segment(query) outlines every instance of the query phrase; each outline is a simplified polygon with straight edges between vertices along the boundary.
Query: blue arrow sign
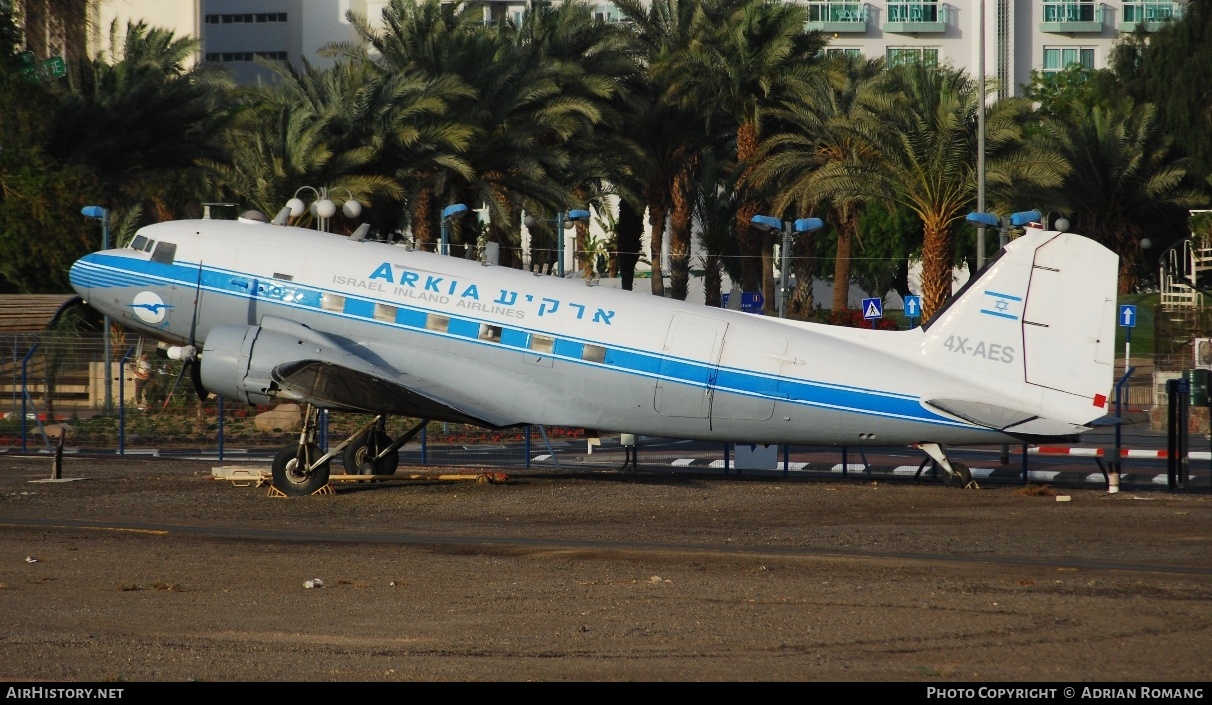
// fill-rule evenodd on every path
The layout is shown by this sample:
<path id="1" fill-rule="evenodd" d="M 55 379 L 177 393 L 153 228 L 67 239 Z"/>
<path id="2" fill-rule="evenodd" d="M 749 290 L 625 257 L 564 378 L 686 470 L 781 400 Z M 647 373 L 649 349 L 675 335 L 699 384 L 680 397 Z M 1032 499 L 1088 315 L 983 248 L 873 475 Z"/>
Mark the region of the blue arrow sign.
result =
<path id="1" fill-rule="evenodd" d="M 1136 326 L 1137 316 L 1137 307 L 1134 305 L 1121 305 L 1119 309 L 1119 324 L 1121 327 L 1132 328 Z"/>
<path id="2" fill-rule="evenodd" d="M 882 318 L 882 299 L 878 298 L 867 298 L 862 301 L 863 318 L 869 320 Z"/>
<path id="3" fill-rule="evenodd" d="M 904 296 L 904 313 L 906 317 L 913 318 L 917 318 L 921 317 L 921 300 L 920 296 L 914 295 Z"/>

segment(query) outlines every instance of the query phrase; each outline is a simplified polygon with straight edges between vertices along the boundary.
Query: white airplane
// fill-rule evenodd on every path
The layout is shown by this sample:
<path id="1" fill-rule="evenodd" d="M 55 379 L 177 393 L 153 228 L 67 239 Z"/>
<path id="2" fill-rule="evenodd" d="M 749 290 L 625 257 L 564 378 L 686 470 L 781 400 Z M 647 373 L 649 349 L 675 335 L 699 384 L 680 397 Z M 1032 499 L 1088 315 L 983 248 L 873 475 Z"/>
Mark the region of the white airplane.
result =
<path id="1" fill-rule="evenodd" d="M 943 446 L 1019 443 L 1074 438 L 1104 416 L 1112 382 L 1117 255 L 1077 234 L 1031 229 L 1010 243 L 925 326 L 905 331 L 878 331 L 797 322 L 663 299 L 345 236 L 243 219 L 173 221 L 143 227 L 128 247 L 89 254 L 72 265 L 69 280 L 86 303 L 141 334 L 157 338 L 170 357 L 184 360 L 198 389 L 257 406 L 288 400 L 306 404 L 306 422 L 297 442 L 281 449 L 273 464 L 273 485 L 288 495 L 307 495 L 328 484 L 330 460 L 340 454 L 348 472 L 390 474 L 398 463 L 398 449 L 422 427 L 393 440 L 383 431 L 387 414 L 500 428 L 525 424 L 573 426 L 604 432 L 767 444 L 861 446 L 917 445 L 940 464 L 949 485 L 966 486 L 972 476 L 962 464 L 948 460 Z M 316 448 L 317 409 L 372 413 L 376 419 L 326 454 Z"/>

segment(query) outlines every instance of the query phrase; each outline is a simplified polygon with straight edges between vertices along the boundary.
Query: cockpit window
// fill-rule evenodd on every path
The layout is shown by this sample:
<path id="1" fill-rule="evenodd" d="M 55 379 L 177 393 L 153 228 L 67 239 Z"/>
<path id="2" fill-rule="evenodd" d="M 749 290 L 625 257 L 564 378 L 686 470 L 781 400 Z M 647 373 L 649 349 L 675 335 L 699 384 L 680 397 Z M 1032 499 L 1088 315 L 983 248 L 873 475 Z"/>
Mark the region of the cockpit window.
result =
<path id="1" fill-rule="evenodd" d="M 148 242 L 148 238 L 137 234 L 130 244 L 130 248 L 139 251 L 143 251 Z"/>
<path id="2" fill-rule="evenodd" d="M 150 259 L 154 262 L 169 264 L 173 262 L 175 256 L 176 244 L 162 241 L 157 244 Z"/>

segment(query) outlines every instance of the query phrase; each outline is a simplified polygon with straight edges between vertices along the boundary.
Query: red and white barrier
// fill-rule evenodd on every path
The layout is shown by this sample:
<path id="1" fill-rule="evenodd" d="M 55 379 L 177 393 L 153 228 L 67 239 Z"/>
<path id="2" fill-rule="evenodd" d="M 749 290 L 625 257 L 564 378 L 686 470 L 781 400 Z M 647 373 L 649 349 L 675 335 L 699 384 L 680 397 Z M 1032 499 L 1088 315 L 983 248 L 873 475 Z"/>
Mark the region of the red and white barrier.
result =
<path id="1" fill-rule="evenodd" d="M 1113 457 L 1115 449 L 1111 447 L 1081 447 L 1059 446 L 1037 446 L 1028 449 L 1028 454 L 1041 455 L 1064 455 L 1086 457 Z M 1168 458 L 1168 449 L 1130 449 L 1120 448 L 1120 458 L 1137 458 L 1160 459 L 1164 460 Z M 1207 460 L 1212 459 L 1212 452 L 1202 451 L 1188 452 L 1188 460 Z"/>

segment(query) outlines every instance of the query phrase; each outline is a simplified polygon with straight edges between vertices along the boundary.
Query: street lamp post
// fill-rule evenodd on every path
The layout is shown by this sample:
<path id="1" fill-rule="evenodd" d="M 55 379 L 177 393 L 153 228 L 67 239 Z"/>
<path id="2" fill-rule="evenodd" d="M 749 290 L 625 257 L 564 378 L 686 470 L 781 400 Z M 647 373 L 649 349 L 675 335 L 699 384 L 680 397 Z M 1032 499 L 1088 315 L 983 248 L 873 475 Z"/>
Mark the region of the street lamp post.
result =
<path id="1" fill-rule="evenodd" d="M 454 204 L 444 208 L 441 215 L 440 232 L 440 254 L 444 256 L 448 254 L 450 234 L 450 223 L 453 218 L 462 216 L 468 211 L 468 207 L 464 204 Z"/>
<path id="2" fill-rule="evenodd" d="M 335 215 L 337 207 L 333 200 L 329 196 L 329 187 L 316 188 L 311 186 L 301 186 L 296 191 L 294 195 L 286 204 L 290 217 L 297 217 L 302 215 L 306 207 L 305 203 L 298 197 L 299 193 L 305 190 L 310 190 L 316 195 L 316 199 L 311 205 L 311 211 L 316 217 L 317 230 L 324 232 L 329 232 L 329 219 Z M 347 218 L 356 218 L 361 214 L 362 204 L 354 198 L 351 190 L 341 187 L 332 190 L 344 190 L 349 196 L 340 209 Z"/>
<path id="3" fill-rule="evenodd" d="M 566 211 L 561 210 L 554 219 L 544 219 L 548 222 L 554 222 L 556 226 L 557 252 L 557 275 L 561 278 L 565 277 L 564 258 L 564 237 L 563 233 L 566 223 L 574 223 L 578 221 L 589 221 L 590 214 L 588 210 L 575 209 Z M 533 228 L 537 226 L 539 220 L 528 214 L 524 221 L 528 228 Z"/>
<path id="4" fill-rule="evenodd" d="M 788 294 L 789 282 L 788 259 L 793 233 L 808 233 L 823 227 L 823 221 L 818 218 L 804 218 L 798 219 L 793 222 L 784 222 L 771 216 L 755 215 L 751 220 L 752 225 L 756 228 L 765 232 L 781 231 L 782 235 L 780 274 L 780 295 L 778 305 L 778 315 L 781 319 L 786 317 L 786 302 Z"/>
<path id="5" fill-rule="evenodd" d="M 103 336 L 105 377 L 104 388 L 104 409 L 107 414 L 112 410 L 112 355 L 110 347 L 110 332 L 111 324 L 109 316 L 105 316 L 103 320 Z M 87 218 L 99 220 L 102 225 L 102 250 L 109 250 L 109 212 L 107 208 L 95 205 L 82 208 L 81 213 Z"/>
<path id="6" fill-rule="evenodd" d="M 977 169 L 977 212 L 981 213 L 985 212 L 986 204 L 985 123 L 986 118 L 985 91 L 986 70 L 985 65 L 985 0 L 980 0 L 978 22 L 979 47 L 978 56 L 978 102 Z M 977 223 L 977 250 L 976 265 L 978 272 L 985 264 L 985 225 Z"/>

